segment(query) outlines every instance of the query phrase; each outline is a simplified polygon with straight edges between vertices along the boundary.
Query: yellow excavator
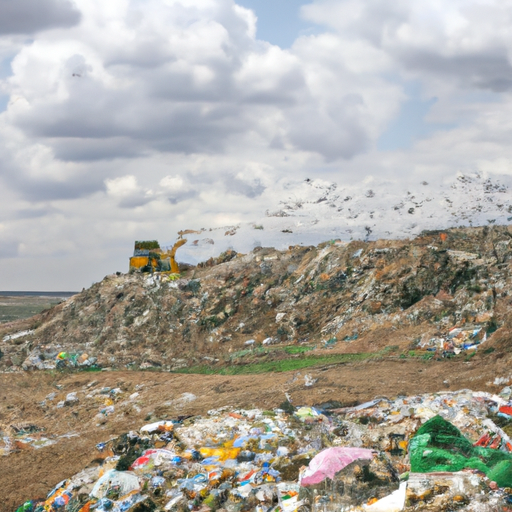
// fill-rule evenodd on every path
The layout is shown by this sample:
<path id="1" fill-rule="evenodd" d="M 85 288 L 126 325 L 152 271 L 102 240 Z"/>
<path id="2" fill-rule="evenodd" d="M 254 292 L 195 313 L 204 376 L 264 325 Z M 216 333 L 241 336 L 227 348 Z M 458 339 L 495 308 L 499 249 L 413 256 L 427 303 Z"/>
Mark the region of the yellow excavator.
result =
<path id="1" fill-rule="evenodd" d="M 171 249 L 167 251 L 163 251 L 160 247 L 159 243 L 155 240 L 145 241 L 136 241 L 133 255 L 130 259 L 130 272 L 137 270 L 144 272 L 151 272 L 156 271 L 163 272 L 167 272 L 179 274 L 179 266 L 175 258 L 177 249 L 187 243 L 187 239 L 181 237 L 186 233 L 181 230 L 178 239 Z M 190 230 L 185 231 L 190 233 Z"/>

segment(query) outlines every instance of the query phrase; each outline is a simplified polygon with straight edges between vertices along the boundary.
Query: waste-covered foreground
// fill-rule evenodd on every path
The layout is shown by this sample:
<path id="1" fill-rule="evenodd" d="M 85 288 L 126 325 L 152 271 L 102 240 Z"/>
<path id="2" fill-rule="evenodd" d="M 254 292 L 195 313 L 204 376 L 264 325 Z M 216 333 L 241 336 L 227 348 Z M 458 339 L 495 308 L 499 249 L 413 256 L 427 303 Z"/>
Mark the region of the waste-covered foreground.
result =
<path id="1" fill-rule="evenodd" d="M 188 511 L 192 510 L 259 511 L 379 511 L 422 510 L 445 511 L 462 510 L 479 512 L 512 510 L 512 423 L 511 388 L 506 388 L 498 395 L 466 390 L 392 399 L 380 398 L 352 408 L 335 409 L 327 402 L 320 408 L 294 407 L 288 402 L 275 411 L 222 409 L 212 410 L 205 416 L 179 417 L 153 423 L 98 445 L 98 458 L 81 472 L 57 485 L 44 500 L 34 500 L 21 505 L 18 511 L 104 512 Z"/>

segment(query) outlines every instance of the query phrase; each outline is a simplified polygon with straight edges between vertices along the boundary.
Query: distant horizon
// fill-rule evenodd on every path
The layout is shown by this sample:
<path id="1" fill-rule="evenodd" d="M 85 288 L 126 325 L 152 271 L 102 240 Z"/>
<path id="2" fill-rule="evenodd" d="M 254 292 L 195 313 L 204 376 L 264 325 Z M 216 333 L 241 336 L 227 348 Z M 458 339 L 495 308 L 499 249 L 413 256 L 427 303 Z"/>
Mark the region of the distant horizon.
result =
<path id="1" fill-rule="evenodd" d="M 28 291 L 22 290 L 14 291 L 10 291 L 0 291 L 0 296 L 6 297 L 11 296 L 50 296 L 54 297 L 65 296 L 71 296 L 81 292 L 75 291 Z"/>

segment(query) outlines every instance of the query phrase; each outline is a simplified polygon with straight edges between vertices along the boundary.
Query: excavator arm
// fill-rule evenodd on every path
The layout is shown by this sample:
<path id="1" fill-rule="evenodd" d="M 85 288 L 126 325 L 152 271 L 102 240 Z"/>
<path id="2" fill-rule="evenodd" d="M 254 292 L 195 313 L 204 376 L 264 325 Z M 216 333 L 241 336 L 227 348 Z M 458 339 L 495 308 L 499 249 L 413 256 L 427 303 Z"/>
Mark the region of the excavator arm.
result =
<path id="1" fill-rule="evenodd" d="M 179 267 L 175 259 L 175 255 L 178 248 L 187 243 L 187 239 L 179 239 L 174 245 L 172 249 L 168 253 L 170 260 L 171 272 L 174 273 L 178 273 L 180 272 Z"/>

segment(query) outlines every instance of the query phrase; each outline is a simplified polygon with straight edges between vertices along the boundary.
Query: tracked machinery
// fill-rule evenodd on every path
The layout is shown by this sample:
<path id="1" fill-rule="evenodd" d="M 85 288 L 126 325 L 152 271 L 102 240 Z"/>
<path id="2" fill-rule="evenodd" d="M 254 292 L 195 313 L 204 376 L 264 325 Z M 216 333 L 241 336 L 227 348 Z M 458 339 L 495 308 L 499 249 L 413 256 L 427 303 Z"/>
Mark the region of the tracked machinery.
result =
<path id="1" fill-rule="evenodd" d="M 157 240 L 139 241 L 135 241 L 134 253 L 130 260 L 130 272 L 138 271 L 145 272 L 164 272 L 174 274 L 179 274 L 180 270 L 175 257 L 178 249 L 182 246 L 187 243 L 187 239 L 183 238 L 183 234 L 190 231 L 180 231 L 178 241 L 169 249 L 162 249 Z"/>

